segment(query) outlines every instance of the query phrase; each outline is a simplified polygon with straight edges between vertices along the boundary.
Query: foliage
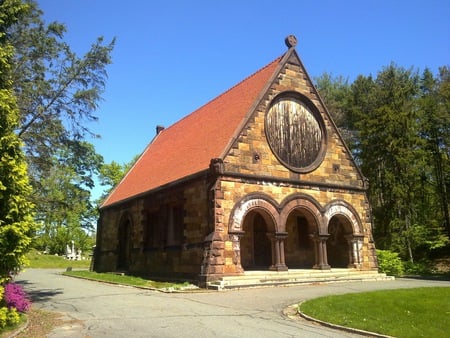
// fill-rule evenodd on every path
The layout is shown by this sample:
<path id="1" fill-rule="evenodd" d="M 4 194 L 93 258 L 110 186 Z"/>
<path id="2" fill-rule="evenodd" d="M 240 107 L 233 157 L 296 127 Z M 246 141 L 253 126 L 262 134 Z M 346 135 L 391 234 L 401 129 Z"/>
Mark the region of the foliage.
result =
<path id="1" fill-rule="evenodd" d="M 315 78 L 316 86 L 320 94 L 322 99 L 326 102 L 326 106 L 345 141 L 347 145 L 352 146 L 356 141 L 356 132 L 354 124 L 354 121 L 348 108 L 348 102 L 350 94 L 350 86 L 349 81 L 341 76 L 334 77 L 329 73 L 324 73 L 322 76 Z"/>
<path id="2" fill-rule="evenodd" d="M 67 245 L 75 240 L 75 246 L 85 252 L 93 247 L 92 233 L 97 216 L 97 210 L 90 199 L 90 190 L 93 186 L 92 177 L 96 171 L 92 168 L 98 168 L 103 159 L 96 153 L 91 144 L 84 142 L 77 142 L 77 146 L 64 150 L 68 151 L 75 149 L 81 150 L 71 155 L 65 153 L 60 155 L 59 159 L 55 158 L 47 176 L 40 179 L 40 186 L 36 214 L 36 218 L 41 226 L 38 230 L 35 246 L 39 250 L 61 255 L 65 253 Z"/>
<path id="3" fill-rule="evenodd" d="M 110 55 L 114 46 L 114 40 L 106 45 L 100 36 L 81 58 L 77 55 L 63 39 L 67 28 L 62 24 L 57 22 L 45 23 L 42 18 L 42 12 L 34 0 L 24 0 L 26 10 L 19 20 L 5 30 L 15 50 L 13 55 L 12 82 L 19 108 L 18 123 L 14 127 L 15 132 L 21 139 L 28 164 L 28 171 L 33 189 L 32 199 L 36 207 L 36 219 L 42 225 L 38 235 L 45 234 L 44 238 L 40 240 L 40 245 L 47 246 L 58 237 L 52 237 L 52 233 L 66 232 L 60 229 L 65 226 L 70 237 L 76 238 L 80 227 L 92 231 L 94 219 L 98 216 L 96 209 L 90 200 L 94 179 L 103 160 L 95 151 L 94 147 L 85 140 L 88 136 L 97 137 L 89 128 L 88 123 L 98 120 L 94 113 L 97 108 L 107 79 L 106 66 L 111 63 Z M 67 244 L 59 243 L 57 253 Z"/>
<path id="4" fill-rule="evenodd" d="M 4 288 L 0 283 L 0 332 L 7 327 L 12 327 L 16 325 L 20 322 L 20 316 L 18 312 L 20 309 L 27 310 L 30 304 L 26 299 L 25 295 L 20 287 L 17 289 L 17 285 L 9 286 L 13 283 L 9 283 Z M 17 292 L 22 294 L 20 296 L 16 296 Z"/>
<path id="5" fill-rule="evenodd" d="M 403 263 L 397 253 L 387 250 L 377 250 L 378 264 L 380 272 L 386 273 L 387 275 L 400 276 L 403 274 Z"/>
<path id="6" fill-rule="evenodd" d="M 89 233 L 85 231 L 78 226 L 58 226 L 48 227 L 44 224 L 41 228 L 38 229 L 36 238 L 34 242 L 34 248 L 39 251 L 54 255 L 65 255 L 67 250 L 67 246 L 71 247 L 71 242 L 74 241 L 75 250 L 81 250 L 83 255 L 87 255 L 87 253 L 91 251 L 95 243 L 95 233 Z"/>
<path id="7" fill-rule="evenodd" d="M 433 271 L 433 267 L 430 261 L 426 260 L 421 260 L 423 261 L 416 261 L 413 263 L 409 262 L 411 261 L 404 262 L 403 267 L 404 265 L 404 270 L 406 275 L 413 275 L 428 276 L 436 273 L 437 272 Z"/>
<path id="8" fill-rule="evenodd" d="M 20 285 L 13 283 L 8 283 L 4 288 L 4 297 L 6 304 L 9 309 L 14 308 L 20 312 L 27 312 L 31 305 L 31 303 L 23 289 Z"/>
<path id="9" fill-rule="evenodd" d="M 100 166 L 99 175 L 100 185 L 107 187 L 105 192 L 96 203 L 101 204 L 115 186 L 120 183 L 122 179 L 135 163 L 139 159 L 140 155 L 136 155 L 129 163 L 120 164 L 114 161 L 110 163 L 105 163 Z"/>
<path id="10" fill-rule="evenodd" d="M 11 326 L 17 325 L 20 321 L 20 317 L 16 309 L 14 308 L 8 309 L 10 308 L 4 307 L 0 307 L 0 329 L 2 329 L 6 327 Z"/>
<path id="11" fill-rule="evenodd" d="M 359 75 L 351 85 L 343 81 L 341 77 L 333 78 L 327 74 L 317 81 L 321 95 L 341 130 L 347 130 L 350 138 L 344 136 L 358 165 L 369 181 L 368 197 L 371 203 L 373 214 L 374 237 L 378 248 L 398 252 L 401 258 L 413 262 L 427 257 L 449 245 L 450 229 L 449 225 L 450 153 L 450 73 L 447 67 L 442 67 L 437 76 L 427 69 L 421 74 L 413 69 L 407 69 L 391 64 L 382 69 L 375 77 Z"/>
<path id="12" fill-rule="evenodd" d="M 105 46 L 101 37 L 95 42 L 82 58 L 78 57 L 71 49 L 63 39 L 66 28 L 63 24 L 56 22 L 45 24 L 41 18 L 42 13 L 36 2 L 28 0 L 29 10 L 26 17 L 8 31 L 16 49 L 14 75 L 15 88 L 18 95 L 22 122 L 18 129 L 18 133 L 26 144 L 27 153 L 37 168 L 44 169 L 46 161 L 50 159 L 55 149 L 59 149 L 60 144 L 73 140 L 80 140 L 87 134 L 95 135 L 84 123 L 96 120 L 98 118 L 93 114 L 101 97 L 107 76 L 106 66 L 111 63 L 110 54 L 114 46 L 114 40 Z"/>
<path id="13" fill-rule="evenodd" d="M 25 159 L 22 150 L 22 144 L 15 131 L 20 121 L 16 98 L 14 95 L 11 66 L 14 53 L 9 37 L 5 32 L 9 27 L 19 20 L 28 7 L 17 0 L 8 0 L 0 3 L 0 57 L 0 164 L 0 283 L 8 279 L 10 273 L 18 269 L 24 262 L 24 255 L 30 247 L 34 226 L 32 210 L 33 206 L 29 199 L 31 188 L 29 184 Z"/>
<path id="14" fill-rule="evenodd" d="M 396 337 L 448 337 L 448 315 L 450 311 L 450 288 L 446 287 L 424 288 L 381 291 L 325 297 L 312 300 L 302 303 L 299 307 L 302 312 L 317 319 L 340 325 Z"/>

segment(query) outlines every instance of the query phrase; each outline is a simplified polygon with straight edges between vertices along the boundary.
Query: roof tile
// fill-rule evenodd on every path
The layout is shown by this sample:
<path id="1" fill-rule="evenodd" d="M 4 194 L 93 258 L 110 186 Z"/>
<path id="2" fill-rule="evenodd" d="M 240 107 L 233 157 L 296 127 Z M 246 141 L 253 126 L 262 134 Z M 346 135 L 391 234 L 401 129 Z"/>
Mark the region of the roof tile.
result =
<path id="1" fill-rule="evenodd" d="M 275 70 L 280 61 L 280 57 L 217 97 L 169 127 L 161 131 L 149 145 L 141 156 L 123 179 L 106 199 L 101 207 L 105 207 L 152 190 L 166 184 L 202 171 L 208 168 L 212 158 L 220 157 L 228 144 Z"/>

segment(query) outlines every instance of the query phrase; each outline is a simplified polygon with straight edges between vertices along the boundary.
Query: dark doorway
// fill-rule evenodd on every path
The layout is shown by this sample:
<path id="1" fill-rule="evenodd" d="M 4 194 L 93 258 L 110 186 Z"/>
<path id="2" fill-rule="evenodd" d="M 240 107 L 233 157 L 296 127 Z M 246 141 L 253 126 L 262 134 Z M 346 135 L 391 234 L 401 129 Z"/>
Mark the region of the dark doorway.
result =
<path id="1" fill-rule="evenodd" d="M 328 227 L 329 237 L 327 241 L 327 250 L 328 262 L 331 267 L 338 268 L 347 268 L 350 261 L 349 258 L 349 251 L 348 236 L 351 236 L 352 232 L 352 228 L 350 223 L 345 217 L 341 216 L 335 216 L 330 220 Z"/>
<path id="2" fill-rule="evenodd" d="M 253 223 L 253 229 L 254 237 L 253 235 L 254 258 L 254 262 L 255 268 L 263 268 L 265 269 L 271 266 L 272 261 L 271 246 L 270 240 L 268 237 L 268 233 L 266 224 L 263 218 L 260 214 L 256 214 Z"/>
<path id="3" fill-rule="evenodd" d="M 270 226 L 262 214 L 253 210 L 247 214 L 244 220 L 243 228 L 245 233 L 240 242 L 241 263 L 244 270 L 268 270 L 272 263 L 272 249 L 270 237 L 270 233 L 274 232 L 274 226 Z"/>
<path id="4" fill-rule="evenodd" d="M 318 230 L 317 224 L 314 218 L 309 211 L 302 209 L 293 210 L 286 221 L 286 230 L 288 234 L 285 244 L 285 254 L 286 264 L 289 268 L 302 269 L 309 269 L 313 267 L 315 261 L 314 250 L 314 244 L 312 240 L 313 236 Z"/>

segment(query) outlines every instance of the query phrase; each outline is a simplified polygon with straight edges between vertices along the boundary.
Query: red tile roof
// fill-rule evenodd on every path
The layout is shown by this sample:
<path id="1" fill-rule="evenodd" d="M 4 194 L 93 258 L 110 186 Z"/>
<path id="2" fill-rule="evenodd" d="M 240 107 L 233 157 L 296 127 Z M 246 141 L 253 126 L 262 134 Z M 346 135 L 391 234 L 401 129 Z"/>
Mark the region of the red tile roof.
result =
<path id="1" fill-rule="evenodd" d="M 209 168 L 210 159 L 221 157 L 230 141 L 243 121 L 274 72 L 282 57 L 280 57 L 195 111 L 159 133 L 124 178 L 106 199 L 101 207 L 105 207 L 152 190 L 166 184 L 202 171 Z"/>

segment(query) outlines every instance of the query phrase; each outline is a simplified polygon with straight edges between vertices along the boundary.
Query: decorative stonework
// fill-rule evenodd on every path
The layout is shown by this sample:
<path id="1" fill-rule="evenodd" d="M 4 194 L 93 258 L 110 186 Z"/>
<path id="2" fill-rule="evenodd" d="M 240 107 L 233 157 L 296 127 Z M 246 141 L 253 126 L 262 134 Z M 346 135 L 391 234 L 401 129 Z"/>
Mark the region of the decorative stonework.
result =
<path id="1" fill-rule="evenodd" d="M 273 101 L 266 115 L 265 124 L 266 136 L 271 149 L 280 162 L 296 172 L 308 172 L 316 168 L 321 163 L 325 146 L 325 139 L 323 123 L 320 118 L 320 114 L 315 112 L 316 108 L 305 98 L 298 94 L 294 93 L 288 93 L 280 96 Z"/>
<path id="2" fill-rule="evenodd" d="M 275 206 L 264 199 L 260 197 L 254 197 L 256 198 L 246 199 L 237 204 L 232 213 L 229 231 L 229 233 L 237 233 L 242 231 L 242 226 L 245 215 L 251 210 L 255 208 L 266 210 L 269 215 L 273 218 L 274 224 L 277 224 L 278 212 Z"/>
<path id="3" fill-rule="evenodd" d="M 351 207 L 347 205 L 341 201 L 337 201 L 329 204 L 326 208 L 324 215 L 325 223 L 328 224 L 332 217 L 336 215 L 340 215 L 346 217 L 352 226 L 355 235 L 359 235 L 363 233 L 362 228 L 361 222 L 357 216 L 354 211 L 350 210 Z"/>
<path id="4" fill-rule="evenodd" d="M 290 35 L 286 37 L 285 42 L 285 43 L 288 48 L 292 48 L 296 46 L 297 44 L 297 39 L 294 35 Z"/>

